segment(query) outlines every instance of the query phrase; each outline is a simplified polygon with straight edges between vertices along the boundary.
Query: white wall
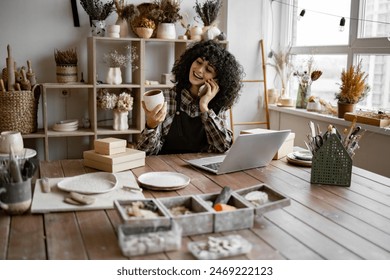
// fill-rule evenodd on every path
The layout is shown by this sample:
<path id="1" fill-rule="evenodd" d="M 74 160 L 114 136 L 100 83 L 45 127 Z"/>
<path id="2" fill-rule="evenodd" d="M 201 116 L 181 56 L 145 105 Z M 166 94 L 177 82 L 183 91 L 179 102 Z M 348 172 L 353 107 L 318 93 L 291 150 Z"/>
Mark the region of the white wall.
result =
<path id="1" fill-rule="evenodd" d="M 79 76 L 83 71 L 83 77 L 87 80 L 87 38 L 90 34 L 89 18 L 77 0 L 80 27 L 74 27 L 70 0 L 35 0 L 31 1 L 19 0 L 2 0 L 0 8 L 0 70 L 6 66 L 7 48 L 8 43 L 12 49 L 12 54 L 19 67 L 26 64 L 26 60 L 31 60 L 34 71 L 36 73 L 38 82 L 43 83 L 56 82 L 56 67 L 54 59 L 54 49 L 64 50 L 70 48 L 76 48 L 78 53 L 79 63 L 78 62 Z M 56 92 L 52 90 L 48 96 L 49 111 L 48 113 L 49 127 L 59 120 L 75 118 L 81 118 L 80 114 L 87 106 L 87 95 L 71 91 L 69 99 L 62 97 L 60 89 Z M 73 158 L 80 158 L 82 151 L 89 148 L 88 139 L 78 138 L 50 138 L 50 159 Z M 184 0 L 181 4 L 181 11 L 187 15 L 191 24 L 195 24 L 193 19 L 196 15 L 194 10 L 195 0 Z M 39 157 L 43 159 L 43 140 L 24 139 L 27 145 L 38 150 Z M 220 19 L 220 29 L 226 33 L 226 18 L 227 4 L 224 3 Z M 117 16 L 114 12 L 107 20 L 107 24 L 113 24 L 116 20 Z M 185 30 L 177 22 L 176 26 L 178 35 L 183 34 Z M 42 114 L 40 109 L 38 113 L 38 125 L 42 129 Z M 129 0 L 126 3 L 137 4 L 153 1 Z"/>

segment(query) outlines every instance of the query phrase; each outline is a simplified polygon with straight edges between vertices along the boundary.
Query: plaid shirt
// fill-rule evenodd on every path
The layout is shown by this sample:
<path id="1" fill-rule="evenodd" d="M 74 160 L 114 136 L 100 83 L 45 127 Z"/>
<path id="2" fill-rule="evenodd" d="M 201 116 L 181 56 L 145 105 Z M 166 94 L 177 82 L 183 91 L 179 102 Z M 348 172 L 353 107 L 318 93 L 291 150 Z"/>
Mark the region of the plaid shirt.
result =
<path id="1" fill-rule="evenodd" d="M 232 143 L 232 131 L 227 128 L 226 115 L 226 111 L 221 111 L 218 116 L 211 108 L 208 112 L 201 112 L 199 106 L 199 97 L 194 98 L 188 90 L 182 90 L 180 110 L 191 117 L 200 117 L 205 129 L 208 143 L 209 143 L 208 152 L 218 152 L 222 153 L 228 150 Z M 165 119 L 159 126 L 154 129 L 145 128 L 142 132 L 139 140 L 137 144 L 137 149 L 145 151 L 148 155 L 158 154 L 164 143 L 165 136 L 168 134 L 176 112 L 176 92 L 172 89 L 164 91 L 165 99 L 167 103 L 167 114 Z"/>

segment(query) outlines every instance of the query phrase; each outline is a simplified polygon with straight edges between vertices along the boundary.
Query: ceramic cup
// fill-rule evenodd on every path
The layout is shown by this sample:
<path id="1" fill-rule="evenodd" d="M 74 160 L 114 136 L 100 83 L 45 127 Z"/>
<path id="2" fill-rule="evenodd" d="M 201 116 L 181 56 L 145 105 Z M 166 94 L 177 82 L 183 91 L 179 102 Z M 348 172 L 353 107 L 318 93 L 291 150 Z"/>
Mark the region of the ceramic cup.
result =
<path id="1" fill-rule="evenodd" d="M 21 133 L 16 131 L 2 131 L 0 137 L 0 153 L 9 154 L 10 154 L 12 147 L 12 149 L 15 154 L 19 154 L 23 152 L 24 148 L 23 139 Z"/>
<path id="2" fill-rule="evenodd" d="M 148 111 L 152 111 L 156 106 L 163 103 L 164 101 L 164 96 L 162 90 L 156 89 L 152 89 L 154 90 L 150 90 L 144 93 L 143 100 Z"/>
<path id="3" fill-rule="evenodd" d="M 0 206 L 6 213 L 14 215 L 15 214 L 22 214 L 30 208 L 32 200 L 31 183 L 31 179 L 26 179 L 28 180 L 18 183 L 2 183 L 0 189 Z"/>

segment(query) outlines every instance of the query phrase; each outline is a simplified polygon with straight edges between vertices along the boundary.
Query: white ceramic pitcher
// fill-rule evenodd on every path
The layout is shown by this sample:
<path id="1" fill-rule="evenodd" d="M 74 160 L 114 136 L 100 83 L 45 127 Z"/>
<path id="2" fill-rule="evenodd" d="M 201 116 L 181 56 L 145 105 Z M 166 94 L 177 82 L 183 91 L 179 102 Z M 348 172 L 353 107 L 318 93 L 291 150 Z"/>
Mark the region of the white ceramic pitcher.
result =
<path id="1" fill-rule="evenodd" d="M 23 139 L 21 133 L 17 131 L 2 131 L 0 135 L 0 153 L 9 154 L 11 153 L 11 147 L 15 154 L 19 154 L 23 152 L 24 148 Z"/>

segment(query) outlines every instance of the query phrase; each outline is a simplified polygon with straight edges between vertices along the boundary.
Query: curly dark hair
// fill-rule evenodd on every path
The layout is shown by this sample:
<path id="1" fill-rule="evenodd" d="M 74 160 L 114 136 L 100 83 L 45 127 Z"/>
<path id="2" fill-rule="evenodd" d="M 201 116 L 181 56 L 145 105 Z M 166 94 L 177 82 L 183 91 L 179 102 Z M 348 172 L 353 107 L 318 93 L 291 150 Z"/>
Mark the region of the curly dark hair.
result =
<path id="1" fill-rule="evenodd" d="M 216 77 L 219 87 L 219 91 L 215 97 L 209 102 L 209 108 L 213 109 L 215 113 L 219 113 L 221 109 L 226 110 L 232 107 L 232 106 L 238 99 L 240 91 L 242 87 L 242 79 L 244 75 L 243 67 L 241 65 L 230 52 L 229 52 L 219 43 L 213 40 L 209 40 L 192 44 L 181 56 L 179 60 L 176 61 L 172 69 L 172 72 L 175 76 L 176 91 L 179 93 L 184 89 L 188 89 L 192 86 L 189 80 L 189 72 L 192 64 L 196 59 L 200 57 L 208 61 L 216 70 Z"/>

